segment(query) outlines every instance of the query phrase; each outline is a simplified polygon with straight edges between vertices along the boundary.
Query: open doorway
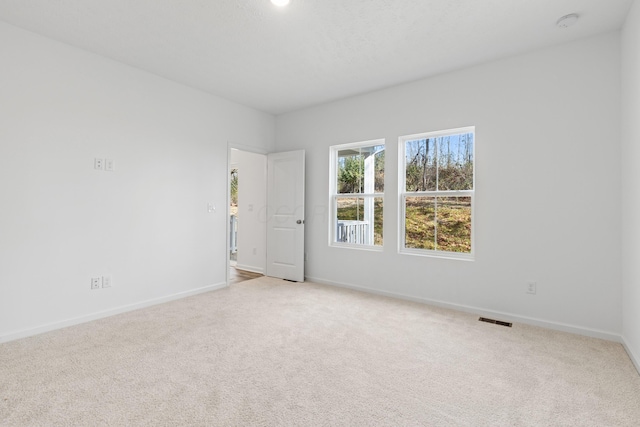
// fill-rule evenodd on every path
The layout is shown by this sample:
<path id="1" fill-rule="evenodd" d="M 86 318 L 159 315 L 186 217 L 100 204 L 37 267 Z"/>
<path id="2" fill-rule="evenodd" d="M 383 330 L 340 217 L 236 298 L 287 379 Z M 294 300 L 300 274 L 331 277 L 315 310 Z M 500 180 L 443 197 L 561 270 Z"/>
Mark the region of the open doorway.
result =
<path id="1" fill-rule="evenodd" d="M 235 267 L 237 263 L 237 242 L 238 220 L 238 169 L 236 164 L 236 167 L 231 167 L 229 183 L 230 201 L 229 211 L 230 215 L 229 220 L 230 239 L 229 252 L 230 266 Z"/>
<path id="2" fill-rule="evenodd" d="M 234 148 L 229 148 L 229 172 L 228 176 L 229 194 L 229 237 L 228 258 L 229 278 L 228 283 L 232 284 L 264 275 L 266 259 L 266 155 Z"/>

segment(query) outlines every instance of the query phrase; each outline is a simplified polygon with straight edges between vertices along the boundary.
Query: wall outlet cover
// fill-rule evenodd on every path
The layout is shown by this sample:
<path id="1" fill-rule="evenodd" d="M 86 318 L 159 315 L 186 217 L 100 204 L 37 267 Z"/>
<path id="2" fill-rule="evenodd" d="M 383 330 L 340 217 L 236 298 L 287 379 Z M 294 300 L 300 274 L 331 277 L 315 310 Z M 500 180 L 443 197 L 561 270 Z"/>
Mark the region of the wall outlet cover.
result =
<path id="1" fill-rule="evenodd" d="M 102 288 L 110 288 L 112 285 L 112 281 L 111 276 L 103 276 L 102 279 Z"/>
<path id="2" fill-rule="evenodd" d="M 529 294 L 536 294 L 537 288 L 537 283 L 532 281 L 527 283 L 527 287 L 526 292 Z"/>

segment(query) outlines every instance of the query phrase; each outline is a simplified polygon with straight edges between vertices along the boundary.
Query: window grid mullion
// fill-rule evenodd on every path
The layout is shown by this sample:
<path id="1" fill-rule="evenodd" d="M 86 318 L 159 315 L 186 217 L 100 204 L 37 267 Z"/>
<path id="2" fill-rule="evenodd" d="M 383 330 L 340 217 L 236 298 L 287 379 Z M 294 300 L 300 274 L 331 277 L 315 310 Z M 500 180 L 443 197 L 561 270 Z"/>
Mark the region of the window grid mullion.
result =
<path id="1" fill-rule="evenodd" d="M 385 193 L 341 193 L 337 194 L 334 194 L 334 197 L 341 198 L 350 198 L 363 197 L 367 198 L 376 197 L 383 197 Z"/>
<path id="2" fill-rule="evenodd" d="M 447 190 L 443 191 L 432 191 L 410 192 L 405 192 L 401 194 L 410 197 L 463 197 L 473 196 L 475 190 Z"/>

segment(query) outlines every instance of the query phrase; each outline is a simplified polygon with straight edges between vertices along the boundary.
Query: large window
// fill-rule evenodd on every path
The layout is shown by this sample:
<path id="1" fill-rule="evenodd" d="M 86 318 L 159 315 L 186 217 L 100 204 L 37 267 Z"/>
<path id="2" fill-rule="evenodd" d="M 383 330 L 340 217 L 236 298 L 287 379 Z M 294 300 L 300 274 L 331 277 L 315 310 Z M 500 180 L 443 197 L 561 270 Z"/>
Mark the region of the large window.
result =
<path id="1" fill-rule="evenodd" d="M 470 259 L 473 255 L 473 219 L 474 187 L 474 127 L 399 137 L 400 251 L 404 253 L 427 254 Z"/>
<path id="2" fill-rule="evenodd" d="M 333 146 L 330 152 L 331 163 L 330 172 L 330 228 L 329 232 L 330 244 L 337 246 L 368 247 L 374 249 L 381 248 L 383 240 L 383 204 L 384 182 L 384 164 L 385 160 L 384 139 Z"/>

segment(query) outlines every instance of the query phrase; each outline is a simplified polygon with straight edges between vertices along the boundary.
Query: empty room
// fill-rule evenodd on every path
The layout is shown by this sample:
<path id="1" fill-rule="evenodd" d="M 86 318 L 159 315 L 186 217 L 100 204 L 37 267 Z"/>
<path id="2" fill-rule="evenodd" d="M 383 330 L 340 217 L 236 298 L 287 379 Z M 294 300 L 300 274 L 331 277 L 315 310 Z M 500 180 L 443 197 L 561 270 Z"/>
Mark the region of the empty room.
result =
<path id="1" fill-rule="evenodd" d="M 195 0 L 176 2 L 141 0 L 1 0 L 0 9 L 0 426 L 640 426 L 640 166 L 640 21 L 640 0 Z"/>

